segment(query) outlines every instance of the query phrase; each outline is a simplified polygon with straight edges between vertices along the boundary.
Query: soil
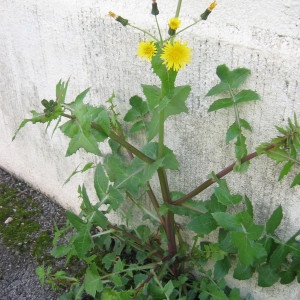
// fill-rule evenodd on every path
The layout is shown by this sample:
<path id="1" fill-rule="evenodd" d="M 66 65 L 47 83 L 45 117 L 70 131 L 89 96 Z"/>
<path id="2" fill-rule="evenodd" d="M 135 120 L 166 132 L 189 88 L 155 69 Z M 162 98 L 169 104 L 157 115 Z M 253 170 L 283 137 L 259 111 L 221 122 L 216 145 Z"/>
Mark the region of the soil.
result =
<path id="1" fill-rule="evenodd" d="M 7 172 L 0 168 L 0 199 L 2 203 L 0 201 L 0 300 L 48 300 L 57 299 L 65 291 L 53 291 L 50 286 L 46 284 L 42 286 L 35 272 L 36 268 L 41 265 L 43 260 L 48 259 L 51 248 L 51 242 L 54 232 L 53 220 L 59 226 L 65 225 L 65 210 L 49 198 L 22 181 L 17 179 Z M 4 222 L 8 219 L 6 214 L 9 213 L 12 220 L 7 224 Z M 30 228 L 31 231 L 25 232 L 25 228 Z M 13 229 L 10 233 L 8 229 Z"/>

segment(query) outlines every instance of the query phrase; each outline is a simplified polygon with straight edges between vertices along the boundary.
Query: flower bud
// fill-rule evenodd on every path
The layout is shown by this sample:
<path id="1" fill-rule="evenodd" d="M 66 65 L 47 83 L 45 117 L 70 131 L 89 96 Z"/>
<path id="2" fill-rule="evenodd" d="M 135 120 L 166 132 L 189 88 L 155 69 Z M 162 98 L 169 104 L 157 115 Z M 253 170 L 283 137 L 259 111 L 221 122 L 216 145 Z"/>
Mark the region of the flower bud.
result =
<path id="1" fill-rule="evenodd" d="M 201 14 L 201 18 L 202 20 L 206 20 L 211 12 L 215 7 L 217 5 L 216 1 L 215 1 L 211 3 L 209 7 L 209 8 L 206 9 L 204 13 Z"/>
<path id="2" fill-rule="evenodd" d="M 168 32 L 170 36 L 174 36 L 176 32 L 176 30 L 180 27 L 181 23 L 181 20 L 176 17 L 170 19 L 168 25 L 169 25 L 169 29 Z"/>
<path id="3" fill-rule="evenodd" d="M 153 0 L 152 3 L 152 9 L 151 14 L 156 16 L 157 14 L 158 16 L 159 12 L 156 0 Z"/>
<path id="4" fill-rule="evenodd" d="M 122 17 L 115 14 L 115 13 L 110 11 L 109 14 L 109 16 L 113 17 L 115 20 L 119 22 L 124 26 L 128 25 L 128 23 L 129 23 L 127 19 L 122 18 Z"/>
<path id="5" fill-rule="evenodd" d="M 170 36 L 174 36 L 176 34 L 176 30 L 173 29 L 169 27 L 168 33 Z"/>

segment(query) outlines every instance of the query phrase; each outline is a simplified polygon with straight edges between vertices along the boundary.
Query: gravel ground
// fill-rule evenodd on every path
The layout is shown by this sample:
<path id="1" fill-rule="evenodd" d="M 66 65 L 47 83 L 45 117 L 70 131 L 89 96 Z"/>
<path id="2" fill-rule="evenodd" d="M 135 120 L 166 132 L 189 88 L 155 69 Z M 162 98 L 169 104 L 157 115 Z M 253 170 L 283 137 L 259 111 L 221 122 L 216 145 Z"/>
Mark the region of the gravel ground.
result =
<path id="1" fill-rule="evenodd" d="M 0 300 L 39 300 L 48 299 L 46 300 L 58 299 L 59 294 L 51 290 L 49 284 L 42 287 L 38 278 L 34 271 L 38 265 L 29 252 L 23 252 L 7 247 L 3 242 L 0 235 Z M 41 226 L 39 233 L 45 230 L 49 230 L 53 232 L 53 220 L 59 225 L 65 225 L 65 217 L 64 210 L 48 198 L 48 197 L 37 191 L 25 183 L 15 178 L 0 168 L 0 184 L 5 183 L 10 187 L 18 189 L 20 197 L 28 195 L 32 197 L 35 202 L 39 204 L 42 209 L 42 214 L 38 217 L 38 221 Z"/>

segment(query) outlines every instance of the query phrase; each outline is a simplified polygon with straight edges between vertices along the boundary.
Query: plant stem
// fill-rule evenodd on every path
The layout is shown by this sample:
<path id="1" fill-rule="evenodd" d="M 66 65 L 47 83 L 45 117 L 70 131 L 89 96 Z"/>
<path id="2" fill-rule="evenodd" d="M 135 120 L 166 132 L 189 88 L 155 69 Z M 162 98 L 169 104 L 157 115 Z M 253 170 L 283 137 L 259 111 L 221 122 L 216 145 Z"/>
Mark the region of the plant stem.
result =
<path id="1" fill-rule="evenodd" d="M 147 31 L 133 25 L 129 23 L 128 22 L 128 26 L 130 26 L 142 32 L 147 35 L 148 35 L 154 39 L 155 41 L 159 42 L 159 41 L 155 36 L 151 34 Z"/>
<path id="2" fill-rule="evenodd" d="M 163 41 L 163 40 L 160 28 L 157 18 L 156 14 L 155 17 L 155 21 L 156 19 L 157 28 L 159 33 L 161 44 Z"/>
<path id="3" fill-rule="evenodd" d="M 155 161 L 140 151 L 132 145 L 119 136 L 111 130 L 109 130 L 108 136 L 113 140 L 115 141 L 131 152 L 136 156 L 147 163 L 151 164 Z M 92 122 L 91 125 L 92 128 L 102 133 L 105 133 L 99 124 Z"/>
<path id="4" fill-rule="evenodd" d="M 116 230 L 114 231 L 122 232 L 122 234 L 130 238 L 130 240 L 131 240 L 144 247 L 151 252 L 155 251 L 154 255 L 160 258 L 161 260 L 163 257 L 163 256 L 161 252 L 154 248 L 149 244 L 147 243 L 143 244 L 141 240 L 135 236 L 123 229 L 119 227 L 109 223 L 107 227 Z"/>
<path id="5" fill-rule="evenodd" d="M 171 203 L 173 205 L 180 205 L 190 199 L 197 195 L 214 183 L 216 182 L 212 177 L 204 182 L 192 191 L 181 198 Z M 232 171 L 234 167 L 238 162 L 237 161 L 235 162 L 216 174 L 216 177 L 220 179 Z M 246 156 L 241 160 L 241 164 L 242 164 L 258 156 L 258 152 L 254 152 Z M 265 148 L 266 152 L 267 151 L 276 147 L 278 145 L 274 144 L 273 144 Z"/>
<path id="6" fill-rule="evenodd" d="M 178 0 L 177 7 L 175 15 L 176 18 L 179 17 L 180 10 L 181 8 L 182 0 Z"/>
<path id="7" fill-rule="evenodd" d="M 239 129 L 239 136 L 241 139 L 241 129 L 242 131 L 241 127 L 239 115 L 238 106 L 237 108 L 236 98 L 231 88 L 230 87 L 229 92 L 231 97 L 233 101 L 234 110 L 235 114 L 235 119 Z"/>
<path id="8" fill-rule="evenodd" d="M 146 191 L 153 206 L 157 215 L 163 227 L 165 228 L 165 220 L 164 216 L 161 216 L 159 212 L 159 204 L 155 195 L 150 184 L 150 182 L 147 182 L 147 184 L 148 190 Z M 133 160 L 134 158 L 134 157 L 131 151 L 127 149 L 126 149 L 130 159 Z M 124 140 L 124 138 L 122 134 L 120 132 L 120 135 L 119 135 L 122 140 Z"/>
<path id="9" fill-rule="evenodd" d="M 168 241 L 168 250 L 170 256 L 174 256 L 177 252 L 177 248 L 175 236 L 175 229 L 174 212 L 168 211 L 165 221 L 165 229 Z M 157 170 L 158 174 L 162 195 L 164 203 L 168 203 L 168 204 L 172 202 L 170 194 L 168 182 L 165 170 L 162 167 Z M 164 154 L 164 110 L 161 110 L 159 117 L 159 131 L 158 154 L 158 159 L 162 158 Z M 177 272 L 176 270 L 177 268 L 175 263 L 174 266 L 174 275 L 176 276 Z"/>

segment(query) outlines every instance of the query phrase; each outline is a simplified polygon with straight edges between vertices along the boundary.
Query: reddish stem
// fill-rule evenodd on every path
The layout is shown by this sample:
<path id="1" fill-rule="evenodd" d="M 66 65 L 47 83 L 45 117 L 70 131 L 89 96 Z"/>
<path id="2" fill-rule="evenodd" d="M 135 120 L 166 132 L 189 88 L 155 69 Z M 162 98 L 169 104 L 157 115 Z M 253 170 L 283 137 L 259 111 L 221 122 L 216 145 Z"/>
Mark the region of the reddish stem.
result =
<path id="1" fill-rule="evenodd" d="M 204 182 L 192 191 L 181 198 L 171 203 L 173 205 L 180 205 L 190 199 L 197 195 L 214 183 L 216 182 L 212 177 Z M 220 179 L 232 171 L 234 167 L 237 163 L 237 161 L 236 161 L 218 173 L 217 172 L 216 177 Z M 244 157 L 241 161 L 241 163 L 244 163 L 258 156 L 258 152 L 254 152 Z M 267 151 L 278 146 L 275 144 L 273 144 L 265 148 L 265 151 Z"/>

